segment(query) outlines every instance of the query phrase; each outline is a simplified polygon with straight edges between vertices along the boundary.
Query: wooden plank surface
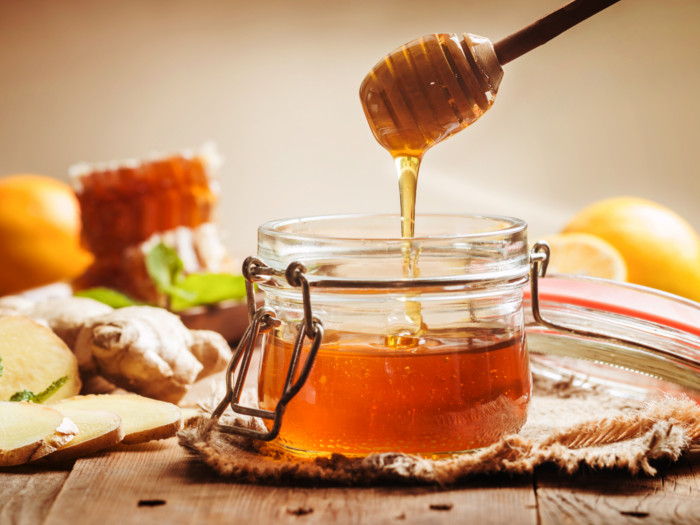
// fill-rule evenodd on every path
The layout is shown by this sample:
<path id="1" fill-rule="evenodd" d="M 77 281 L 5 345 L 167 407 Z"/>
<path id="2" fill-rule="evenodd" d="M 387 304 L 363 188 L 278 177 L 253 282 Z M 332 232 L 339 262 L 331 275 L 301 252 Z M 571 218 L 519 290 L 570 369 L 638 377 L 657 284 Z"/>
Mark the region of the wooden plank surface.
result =
<path id="1" fill-rule="evenodd" d="M 10 468 L 0 472 L 0 525 L 34 525 L 42 522 L 47 515 L 50 508 L 70 473 L 70 467 L 61 468 L 51 467 L 44 465 L 34 465 Z"/>
<path id="2" fill-rule="evenodd" d="M 660 478 L 632 477 L 624 473 L 590 472 L 570 477 L 561 475 L 553 469 L 540 469 L 534 478 L 479 477 L 452 488 L 399 486 L 358 488 L 326 487 L 272 487 L 228 482 L 217 477 L 171 440 L 129 447 L 122 446 L 110 452 L 77 461 L 71 470 L 44 466 L 19 467 L 0 472 L 0 524 L 7 525 L 147 524 L 156 523 L 180 524 L 229 523 L 241 520 L 247 523 L 302 524 L 418 523 L 539 524 L 700 524 L 700 453 L 688 456 L 675 465 L 663 468 Z"/>
<path id="3" fill-rule="evenodd" d="M 536 491 L 539 511 L 542 525 L 555 524 L 571 524 L 582 525 L 607 523 L 634 524 L 666 524 L 683 525 L 700 524 L 700 453 L 680 459 L 678 464 L 663 469 L 660 477 L 652 478 L 641 476 L 632 477 L 628 474 L 603 472 L 581 474 L 571 478 L 559 476 L 556 472 L 544 470 L 536 475 Z"/>
<path id="4" fill-rule="evenodd" d="M 49 514 L 46 525 L 75 525 L 76 509 L 100 525 L 162 523 L 176 524 L 223 523 L 245 516 L 249 523 L 310 524 L 343 523 L 434 523 L 454 522 L 536 524 L 537 520 L 535 498 L 531 480 L 524 478 L 514 481 L 505 478 L 477 480 L 458 489 L 443 490 L 433 487 L 329 488 L 297 487 L 271 487 L 226 482 L 216 477 L 204 466 L 194 461 L 173 440 L 120 450 L 87 460 L 78 461 Z"/>

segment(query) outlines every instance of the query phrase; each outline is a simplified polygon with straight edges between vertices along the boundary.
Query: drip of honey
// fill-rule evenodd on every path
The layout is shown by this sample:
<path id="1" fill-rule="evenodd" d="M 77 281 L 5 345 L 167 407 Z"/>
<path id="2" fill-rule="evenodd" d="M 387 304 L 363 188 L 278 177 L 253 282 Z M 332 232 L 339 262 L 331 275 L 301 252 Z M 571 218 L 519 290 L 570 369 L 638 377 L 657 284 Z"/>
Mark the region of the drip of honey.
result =
<path id="1" fill-rule="evenodd" d="M 400 451 L 427 455 L 463 451 L 488 445 L 508 433 L 516 432 L 524 423 L 530 394 L 529 365 L 522 334 L 511 339 L 496 333 L 483 333 L 477 338 L 451 333 L 449 340 L 426 337 L 420 347 L 402 353 L 386 347 L 381 339 L 357 339 L 357 335 L 344 335 L 356 339 L 337 341 L 343 334 L 329 333 L 324 338 L 337 342 L 322 345 L 305 385 L 287 407 L 278 443 L 291 450 L 325 453 L 365 454 L 375 452 Z M 280 397 L 292 352 L 292 344 L 274 334 L 266 339 L 258 391 L 260 408 L 273 410 Z M 308 349 L 303 349 L 301 363 L 306 357 Z"/>
<path id="2" fill-rule="evenodd" d="M 401 233 L 404 238 L 414 237 L 415 228 L 415 209 L 418 172 L 423 155 L 429 148 L 470 125 L 483 115 L 493 104 L 500 78 L 500 67 L 487 66 L 478 58 L 483 54 L 474 52 L 476 48 L 493 50 L 488 41 L 466 34 L 461 42 L 455 34 L 432 34 L 407 43 L 388 55 L 373 68 L 361 85 L 360 96 L 365 114 L 376 139 L 394 158 L 399 180 L 401 219 Z"/>
<path id="3" fill-rule="evenodd" d="M 410 239 L 415 235 L 415 206 L 417 189 L 418 173 L 420 165 L 420 157 L 400 156 L 395 158 L 396 169 L 398 173 L 401 216 L 401 236 L 405 241 L 402 247 L 403 275 L 408 278 L 414 278 L 419 276 L 418 253 L 414 251 L 413 244 Z M 423 322 L 420 303 L 407 295 L 405 314 L 405 323 L 400 329 L 396 329 L 386 336 L 386 343 L 389 348 L 400 349 L 413 347 L 420 342 L 420 336 L 426 327 Z"/>
<path id="4" fill-rule="evenodd" d="M 395 162 L 398 175 L 401 217 L 401 236 L 406 239 L 413 237 L 415 232 L 415 207 L 417 191 L 418 174 L 420 165 L 420 157 L 400 156 L 395 158 Z M 406 269 L 405 273 L 413 275 L 417 270 L 409 266 Z"/>

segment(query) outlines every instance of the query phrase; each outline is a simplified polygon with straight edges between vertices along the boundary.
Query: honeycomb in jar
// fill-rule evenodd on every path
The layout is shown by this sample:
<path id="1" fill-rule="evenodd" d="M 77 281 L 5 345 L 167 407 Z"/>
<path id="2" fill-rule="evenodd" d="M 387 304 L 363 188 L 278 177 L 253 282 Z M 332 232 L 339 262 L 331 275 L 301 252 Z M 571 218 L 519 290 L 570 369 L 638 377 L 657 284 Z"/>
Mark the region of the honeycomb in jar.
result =
<path id="1" fill-rule="evenodd" d="M 162 299 L 148 275 L 145 266 L 145 255 L 152 246 L 161 242 L 175 249 L 183 260 L 186 272 L 205 271 L 230 271 L 230 260 L 221 240 L 213 218 L 217 197 L 217 183 L 212 174 L 221 163 L 214 145 L 206 145 L 196 151 L 187 151 L 170 155 L 152 155 L 149 159 L 93 164 L 79 164 L 72 167 L 70 173 L 80 205 L 82 218 L 82 243 L 96 256 L 93 265 L 74 282 L 74 288 L 81 289 L 102 286 L 121 291 L 137 299 L 158 304 L 162 303 Z"/>

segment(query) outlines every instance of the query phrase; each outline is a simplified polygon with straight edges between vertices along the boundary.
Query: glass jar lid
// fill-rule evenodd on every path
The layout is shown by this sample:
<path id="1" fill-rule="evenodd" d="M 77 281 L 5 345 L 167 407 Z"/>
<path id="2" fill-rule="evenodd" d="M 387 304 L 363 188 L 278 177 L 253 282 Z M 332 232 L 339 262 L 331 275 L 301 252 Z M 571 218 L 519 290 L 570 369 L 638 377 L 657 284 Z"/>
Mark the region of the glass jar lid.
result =
<path id="1" fill-rule="evenodd" d="M 581 382 L 601 384 L 624 395 L 645 397 L 655 392 L 684 393 L 700 401 L 700 304 L 671 294 L 636 285 L 595 278 L 569 275 L 554 275 L 539 279 L 539 300 L 541 316 L 553 324 L 576 330 L 600 334 L 599 338 L 559 332 L 536 322 L 530 308 L 530 291 L 525 292 L 527 338 L 534 368 L 546 375 L 571 378 Z"/>

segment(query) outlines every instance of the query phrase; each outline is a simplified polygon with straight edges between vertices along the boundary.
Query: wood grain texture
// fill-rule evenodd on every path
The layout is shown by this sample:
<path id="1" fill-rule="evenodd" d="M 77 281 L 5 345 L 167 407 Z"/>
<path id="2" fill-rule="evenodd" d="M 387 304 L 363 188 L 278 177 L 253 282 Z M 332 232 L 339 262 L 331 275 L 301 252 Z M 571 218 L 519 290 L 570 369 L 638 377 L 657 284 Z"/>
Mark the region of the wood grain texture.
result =
<path id="1" fill-rule="evenodd" d="M 124 447 L 101 457 L 78 461 L 49 515 L 45 525 L 74 525 L 76 507 L 100 525 L 161 523 L 187 524 L 228 522 L 243 516 L 249 523 L 310 524 L 345 523 L 445 523 L 460 522 L 537 524 L 534 492 L 531 480 L 523 479 L 513 481 L 506 479 L 476 481 L 459 489 L 443 490 L 433 487 L 340 488 L 272 487 L 231 483 L 217 478 L 204 466 L 189 459 L 186 453 L 172 440 L 135 447 Z"/>
<path id="2" fill-rule="evenodd" d="M 631 477 L 625 473 L 587 473 L 564 479 L 553 471 L 543 471 L 536 476 L 536 492 L 541 525 L 556 524 L 647 524 L 700 525 L 700 454 L 681 458 L 678 464 L 667 468 L 660 477 L 652 478 L 644 476 Z"/>
<path id="3" fill-rule="evenodd" d="M 6 469 L 0 472 L 0 525 L 32 525 L 41 523 L 48 514 L 51 507 L 60 490 L 70 473 L 70 466 L 64 469 L 53 467 L 47 468 L 45 464 L 40 466 L 25 466 Z"/>
<path id="4" fill-rule="evenodd" d="M 700 454 L 685 457 L 677 464 L 663 469 L 660 478 L 632 477 L 623 473 L 595 472 L 566 477 L 554 470 L 540 469 L 533 480 L 528 478 L 482 477 L 466 481 L 455 488 L 397 486 L 357 488 L 325 487 L 273 487 L 225 482 L 197 461 L 193 461 L 174 439 L 134 446 L 120 446 L 109 452 L 76 462 L 72 470 L 43 465 L 11 468 L 0 472 L 0 525 L 75 525 L 83 517 L 101 525 L 166 523 L 172 524 L 227 523 L 239 521 L 260 524 L 358 524 L 365 523 L 408 524 L 441 523 L 518 524 L 700 524 Z"/>

